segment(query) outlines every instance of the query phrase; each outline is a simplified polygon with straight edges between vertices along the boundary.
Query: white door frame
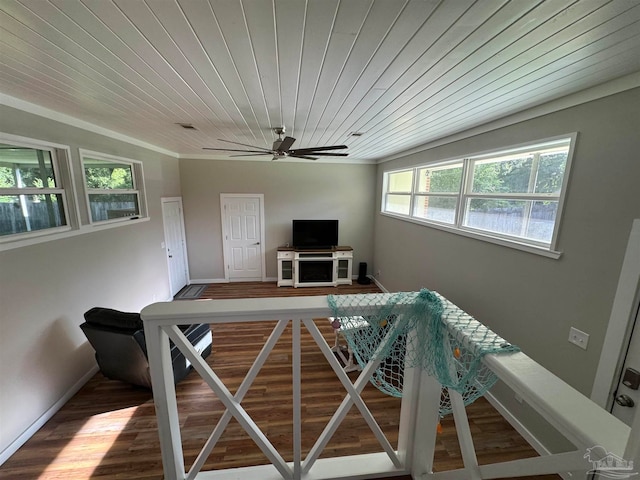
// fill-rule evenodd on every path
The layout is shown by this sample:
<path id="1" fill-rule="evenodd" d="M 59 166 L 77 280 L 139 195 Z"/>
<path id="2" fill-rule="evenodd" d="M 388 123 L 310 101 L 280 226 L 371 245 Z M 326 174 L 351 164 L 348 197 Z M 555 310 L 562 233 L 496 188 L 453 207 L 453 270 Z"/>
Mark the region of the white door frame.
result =
<path id="1" fill-rule="evenodd" d="M 227 266 L 229 263 L 229 250 L 227 236 L 227 226 L 225 223 L 225 212 L 224 208 L 227 199 L 232 198 L 247 197 L 259 199 L 260 209 L 259 213 L 260 221 L 260 231 L 261 257 L 262 282 L 266 282 L 266 268 L 265 255 L 266 251 L 264 209 L 264 194 L 257 194 L 245 193 L 239 194 L 221 193 L 220 196 L 221 222 L 221 227 L 223 248 L 224 278 L 225 282 L 230 282 L 229 272 Z"/>
<path id="2" fill-rule="evenodd" d="M 164 204 L 171 202 L 178 202 L 180 209 L 180 227 L 183 240 L 182 249 L 183 256 L 185 263 L 184 267 L 186 275 L 187 285 L 190 284 L 189 264 L 186 246 L 186 232 L 184 222 L 184 212 L 182 200 L 182 197 L 161 197 L 162 214 L 163 222 L 163 230 L 164 236 L 163 247 L 165 251 L 165 257 L 167 264 L 167 271 L 170 291 L 172 290 L 171 279 L 171 274 L 170 270 L 169 259 L 166 255 L 166 241 L 167 235 L 166 226 L 164 220 Z M 172 298 L 173 294 L 171 294 Z"/>
<path id="3" fill-rule="evenodd" d="M 609 411 L 613 401 L 613 393 L 618 383 L 619 377 L 627 347 L 629 343 L 640 295 L 640 219 L 636 219 L 633 223 L 612 308 L 611 314 L 590 399 Z"/>

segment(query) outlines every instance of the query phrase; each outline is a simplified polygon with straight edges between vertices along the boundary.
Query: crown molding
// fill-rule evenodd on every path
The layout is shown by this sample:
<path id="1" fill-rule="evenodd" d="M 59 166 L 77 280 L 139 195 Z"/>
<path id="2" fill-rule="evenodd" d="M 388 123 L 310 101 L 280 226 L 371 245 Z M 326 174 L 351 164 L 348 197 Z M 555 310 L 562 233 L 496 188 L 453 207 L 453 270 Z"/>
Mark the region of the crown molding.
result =
<path id="1" fill-rule="evenodd" d="M 640 87 L 640 71 L 573 93 L 514 114 L 499 118 L 429 142 L 419 146 L 378 160 L 376 163 L 380 164 L 461 140 L 508 126 L 569 108 L 635 88 Z"/>
<path id="2" fill-rule="evenodd" d="M 1 93 L 0 94 L 0 105 L 5 105 L 29 113 L 52 120 L 108 137 L 120 141 L 176 158 L 180 158 L 177 153 L 140 140 L 96 125 L 56 111 Z"/>

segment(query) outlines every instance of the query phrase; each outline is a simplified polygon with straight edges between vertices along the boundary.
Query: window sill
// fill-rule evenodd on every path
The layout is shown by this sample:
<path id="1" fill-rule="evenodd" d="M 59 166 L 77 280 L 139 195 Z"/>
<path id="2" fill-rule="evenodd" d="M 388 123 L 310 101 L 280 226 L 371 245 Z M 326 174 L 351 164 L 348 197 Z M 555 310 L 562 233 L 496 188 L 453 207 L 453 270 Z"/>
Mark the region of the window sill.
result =
<path id="1" fill-rule="evenodd" d="M 124 220 L 110 222 L 105 224 L 96 224 L 84 225 L 79 228 L 74 229 L 70 227 L 54 229 L 57 231 L 43 231 L 37 233 L 22 235 L 19 237 L 0 239 L 0 252 L 42 243 L 58 240 L 75 236 L 113 228 L 145 222 L 150 220 L 150 217 L 144 217 L 123 221 Z"/>
<path id="2" fill-rule="evenodd" d="M 472 231 L 459 229 L 436 223 L 421 221 L 417 219 L 400 215 L 396 215 L 386 212 L 380 212 L 381 215 L 419 225 L 478 240 L 542 256 L 554 259 L 559 259 L 563 252 L 543 248 L 497 237 Z"/>

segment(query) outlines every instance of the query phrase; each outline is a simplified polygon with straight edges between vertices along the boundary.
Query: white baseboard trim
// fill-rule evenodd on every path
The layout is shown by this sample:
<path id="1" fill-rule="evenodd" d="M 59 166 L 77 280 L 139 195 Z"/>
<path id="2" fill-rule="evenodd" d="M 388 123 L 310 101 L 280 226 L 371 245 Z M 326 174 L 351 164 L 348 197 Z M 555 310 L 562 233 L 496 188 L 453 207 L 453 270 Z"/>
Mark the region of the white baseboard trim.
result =
<path id="1" fill-rule="evenodd" d="M 59 400 L 34 422 L 17 438 L 6 448 L 0 454 L 0 466 L 5 462 L 23 445 L 49 420 L 99 371 L 98 365 L 94 365 L 91 369 L 76 382 Z"/>
<path id="2" fill-rule="evenodd" d="M 231 283 L 230 279 L 218 278 L 216 279 L 190 279 L 188 284 L 208 284 L 227 283 Z M 276 282 L 278 278 L 274 277 L 267 277 L 260 281 L 269 282 Z M 233 282 L 250 281 L 257 281 L 252 279 L 246 280 L 234 280 Z"/>
<path id="3" fill-rule="evenodd" d="M 527 442 L 540 456 L 550 455 L 551 453 L 538 438 L 517 419 L 491 392 L 487 392 L 483 395 L 489 402 Z M 573 476 L 569 473 L 560 473 L 559 475 L 565 480 L 573 480 Z"/>
<path id="4" fill-rule="evenodd" d="M 387 289 L 372 275 L 368 275 L 381 290 L 385 293 L 389 293 Z"/>
<path id="5" fill-rule="evenodd" d="M 200 284 L 219 283 L 228 283 L 230 282 L 226 279 L 222 278 L 222 279 L 218 278 L 216 279 L 191 279 L 189 280 L 189 284 Z"/>

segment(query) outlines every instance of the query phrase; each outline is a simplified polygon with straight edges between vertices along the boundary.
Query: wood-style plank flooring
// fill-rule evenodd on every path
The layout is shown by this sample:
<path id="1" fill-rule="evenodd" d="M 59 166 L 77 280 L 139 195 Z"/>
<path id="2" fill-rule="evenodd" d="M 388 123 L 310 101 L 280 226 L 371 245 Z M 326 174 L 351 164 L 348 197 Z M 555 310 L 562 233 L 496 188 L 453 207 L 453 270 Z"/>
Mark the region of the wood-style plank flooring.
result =
<path id="1" fill-rule="evenodd" d="M 154 407 L 151 392 L 107 379 L 98 373 L 20 449 L 0 467 L 0 479 L 162 479 L 162 466 Z M 286 460 L 292 459 L 291 386 L 291 331 L 286 330 L 242 403 Z M 302 342 L 303 452 L 308 452 L 344 396 L 344 390 L 310 336 L 304 332 Z M 252 322 L 241 324 L 213 325 L 214 349 L 208 361 L 232 392 L 237 388 L 276 322 Z M 224 412 L 223 406 L 194 371 L 177 386 L 177 393 L 186 466 L 191 464 L 217 421 Z M 479 463 L 483 464 L 534 456 L 535 452 L 483 398 L 468 408 Z M 210 285 L 202 298 L 235 298 L 298 295 L 319 295 L 376 292 L 378 287 L 357 285 L 332 288 L 277 288 L 274 283 L 233 283 Z M 232 420 L 202 470 L 269 463 L 265 457 L 236 422 Z M 380 451 L 380 447 L 356 409 L 353 408 L 321 456 L 328 457 Z M 393 446 L 396 447 L 400 400 L 383 394 L 369 384 L 363 392 L 363 397 Z M 463 467 L 452 418 L 444 418 L 435 453 L 435 468 L 439 471 Z M 328 340 L 332 339 L 332 331 L 325 318 L 315 320 Z M 560 479 L 555 475 L 522 478 L 543 480 Z M 411 477 L 394 477 L 406 480 Z"/>

